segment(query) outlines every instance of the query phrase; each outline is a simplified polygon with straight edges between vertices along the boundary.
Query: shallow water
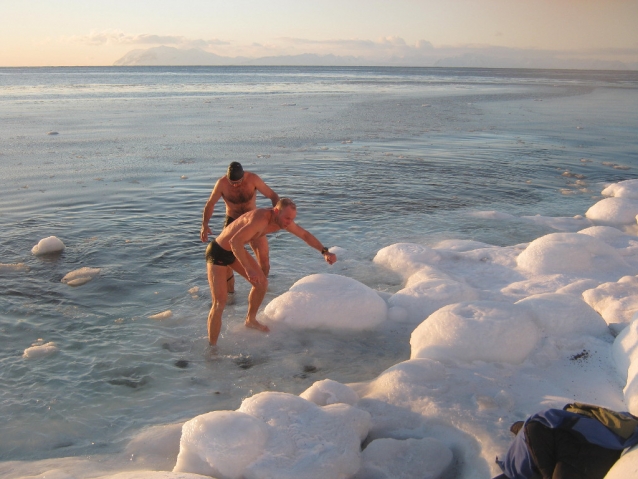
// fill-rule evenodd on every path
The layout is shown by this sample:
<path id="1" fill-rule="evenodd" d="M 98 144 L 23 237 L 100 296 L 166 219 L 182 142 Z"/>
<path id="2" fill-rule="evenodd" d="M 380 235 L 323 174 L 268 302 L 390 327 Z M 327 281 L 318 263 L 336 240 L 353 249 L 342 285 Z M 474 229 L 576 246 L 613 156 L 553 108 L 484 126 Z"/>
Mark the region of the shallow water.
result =
<path id="1" fill-rule="evenodd" d="M 297 332 L 276 326 L 268 337 L 242 327 L 248 286 L 239 279 L 236 304 L 226 309 L 218 353 L 211 352 L 206 339 L 206 317 L 210 303 L 203 256 L 205 247 L 198 237 L 202 209 L 216 178 L 235 160 L 261 176 L 279 195 L 292 197 L 299 206 L 297 221 L 328 245 L 344 247 L 348 253 L 330 268 L 317 253 L 288 233 L 270 237 L 272 271 L 266 304 L 308 273 L 332 272 L 349 276 L 385 293 L 401 289 L 400 278 L 375 266 L 371 260 L 380 248 L 400 241 L 433 244 L 445 239 L 472 239 L 498 245 L 525 243 L 551 230 L 528 222 L 497 222 L 470 216 L 470 212 L 492 210 L 518 215 L 572 216 L 585 213 L 606 183 L 637 177 L 638 72 L 570 72 L 517 70 L 256 68 L 174 68 L 0 69 L 0 168 L 0 264 L 25 263 L 27 270 L 0 271 L 0 410 L 5 432 L 0 440 L 0 459 L 34 459 L 120 450 L 125 441 L 145 426 L 182 421 L 212 409 L 235 409 L 246 396 L 266 389 L 299 393 L 323 377 L 343 382 L 365 381 L 409 356 L 409 329 L 398 325 L 367 333 Z M 68 246 L 60 256 L 36 257 L 29 251 L 40 239 L 54 234 Z M 76 289 L 59 282 L 67 272 L 85 266 L 102 269 L 98 277 Z M 23 351 L 38 339 L 58 344 L 58 354 L 37 359 L 23 359 Z M 215 232 L 222 225 L 221 203 L 210 223 Z M 148 316 L 171 309 L 173 317 L 155 321 Z"/>

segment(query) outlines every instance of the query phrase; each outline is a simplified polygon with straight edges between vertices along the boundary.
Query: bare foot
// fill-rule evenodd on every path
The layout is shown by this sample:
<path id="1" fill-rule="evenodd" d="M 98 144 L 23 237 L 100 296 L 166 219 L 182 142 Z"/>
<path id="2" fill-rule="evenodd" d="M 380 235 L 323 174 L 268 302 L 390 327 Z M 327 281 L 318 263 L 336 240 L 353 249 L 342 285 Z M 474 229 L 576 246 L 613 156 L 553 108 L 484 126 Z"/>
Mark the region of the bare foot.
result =
<path id="1" fill-rule="evenodd" d="M 248 328 L 256 329 L 263 332 L 268 332 L 271 330 L 265 325 L 260 323 L 256 320 L 252 321 L 246 320 L 244 325 Z"/>
<path id="2" fill-rule="evenodd" d="M 209 344 L 208 348 L 204 353 L 205 360 L 212 361 L 214 361 L 219 360 L 218 349 L 217 345 L 215 345 Z"/>

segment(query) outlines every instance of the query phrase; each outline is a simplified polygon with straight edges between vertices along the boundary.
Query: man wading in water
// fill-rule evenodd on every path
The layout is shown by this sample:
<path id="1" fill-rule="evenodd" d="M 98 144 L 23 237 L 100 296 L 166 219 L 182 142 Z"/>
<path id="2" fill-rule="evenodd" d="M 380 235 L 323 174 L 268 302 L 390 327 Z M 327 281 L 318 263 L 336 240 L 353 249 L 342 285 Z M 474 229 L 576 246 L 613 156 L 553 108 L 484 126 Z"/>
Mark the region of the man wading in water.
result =
<path id="1" fill-rule="evenodd" d="M 271 200 L 273 208 L 280 198 L 258 175 L 244 170 L 239 162 L 231 162 L 228 168 L 226 176 L 219 178 L 212 191 L 211 195 L 204 208 L 200 237 L 203 242 L 208 242 L 208 235 L 213 233 L 208 225 L 216 204 L 223 197 L 226 207 L 226 215 L 224 225 L 226 227 L 241 215 L 245 213 L 256 209 L 256 196 L 257 191 Z M 270 270 L 268 243 L 265 237 L 251 242 L 251 247 L 264 274 L 268 276 Z M 232 269 L 228 267 L 227 271 L 228 293 L 234 294 L 234 277 Z"/>
<path id="2" fill-rule="evenodd" d="M 274 208 L 258 209 L 247 212 L 223 229 L 219 236 L 211 241 L 206 250 L 207 272 L 212 298 L 212 305 L 208 318 L 208 336 L 211 345 L 216 345 L 221 328 L 221 319 L 228 295 L 226 275 L 228 265 L 252 284 L 248 299 L 248 311 L 245 321 L 246 326 L 265 332 L 269 331 L 268 327 L 258 322 L 256 316 L 267 290 L 268 282 L 266 275 L 260 265 L 248 252 L 245 246 L 256 241 L 266 241 L 266 235 L 284 229 L 293 234 L 321 253 L 327 263 L 332 264 L 337 260 L 336 255 L 328 251 L 317 238 L 294 222 L 297 213 L 295 204 L 289 198 L 281 198 Z"/>

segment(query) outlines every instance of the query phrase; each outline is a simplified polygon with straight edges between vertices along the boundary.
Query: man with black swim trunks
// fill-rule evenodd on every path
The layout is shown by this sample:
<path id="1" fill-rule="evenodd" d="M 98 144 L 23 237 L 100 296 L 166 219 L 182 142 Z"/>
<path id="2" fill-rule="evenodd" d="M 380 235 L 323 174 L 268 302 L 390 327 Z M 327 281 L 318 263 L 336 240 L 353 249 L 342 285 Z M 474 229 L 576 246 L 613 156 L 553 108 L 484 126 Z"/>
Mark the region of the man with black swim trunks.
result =
<path id="1" fill-rule="evenodd" d="M 327 263 L 332 264 L 337 260 L 336 255 L 328 251 L 317 238 L 294 222 L 296 215 L 296 206 L 289 198 L 281 198 L 274 208 L 252 210 L 244 214 L 222 230 L 218 237 L 209 244 L 206 254 L 208 279 L 212 297 L 212 306 L 208 316 L 208 336 L 211 345 L 216 345 L 221 328 L 222 314 L 228 298 L 228 291 L 225 271 L 230 267 L 250 282 L 252 286 L 248 299 L 248 310 L 245 322 L 246 327 L 268 332 L 269 328 L 257 321 L 256 316 L 267 290 L 268 282 L 267 277 L 260 264 L 250 255 L 245 246 L 258 240 L 265 239 L 266 235 L 284 229 L 298 237 L 320 252 Z"/>
<path id="2" fill-rule="evenodd" d="M 213 233 L 208 225 L 216 204 L 223 197 L 226 207 L 226 213 L 224 228 L 244 213 L 256 209 L 256 196 L 257 191 L 271 200 L 273 207 L 277 204 L 279 197 L 258 175 L 244 170 L 239 162 L 231 162 L 226 174 L 217 181 L 207 202 L 204 209 L 200 233 L 201 241 L 208 242 L 208 235 Z M 268 243 L 265 237 L 252 242 L 251 246 L 262 269 L 267 277 L 270 268 Z M 229 293 L 234 293 L 234 278 L 232 269 L 228 268 L 227 280 Z"/>

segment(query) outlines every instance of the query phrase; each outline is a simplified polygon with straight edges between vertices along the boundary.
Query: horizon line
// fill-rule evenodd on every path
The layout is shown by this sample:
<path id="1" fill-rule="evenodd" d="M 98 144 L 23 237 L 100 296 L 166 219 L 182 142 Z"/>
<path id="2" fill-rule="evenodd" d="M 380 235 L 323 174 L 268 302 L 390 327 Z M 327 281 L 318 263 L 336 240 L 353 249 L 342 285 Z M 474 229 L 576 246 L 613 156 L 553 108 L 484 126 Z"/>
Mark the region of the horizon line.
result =
<path id="1" fill-rule="evenodd" d="M 0 69 L 36 68 L 151 68 L 167 68 L 171 67 L 188 68 L 196 67 L 203 68 L 225 68 L 229 67 L 240 68 L 266 67 L 271 68 L 287 67 L 304 68 L 380 68 L 405 69 L 407 68 L 420 69 L 453 69 L 476 70 L 538 70 L 569 71 L 598 72 L 602 71 L 617 72 L 638 72 L 638 68 L 613 69 L 601 68 L 575 68 L 565 67 L 561 68 L 551 67 L 525 67 L 521 66 L 515 67 L 475 66 L 444 66 L 432 65 L 428 66 L 410 65 L 382 65 L 378 64 L 362 65 L 323 65 L 301 64 L 283 64 L 219 64 L 221 65 L 193 64 L 133 65 L 46 65 L 34 65 L 6 66 L 0 65 Z"/>

